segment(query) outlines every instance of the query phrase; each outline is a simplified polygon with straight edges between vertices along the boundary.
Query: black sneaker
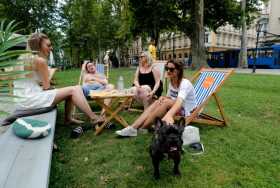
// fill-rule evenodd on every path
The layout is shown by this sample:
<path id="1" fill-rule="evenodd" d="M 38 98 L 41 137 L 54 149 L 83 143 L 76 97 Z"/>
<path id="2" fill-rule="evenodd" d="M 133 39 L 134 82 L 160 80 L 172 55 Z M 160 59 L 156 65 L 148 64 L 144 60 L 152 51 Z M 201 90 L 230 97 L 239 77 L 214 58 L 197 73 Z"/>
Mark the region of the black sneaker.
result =
<path id="1" fill-rule="evenodd" d="M 115 124 L 114 124 L 110 122 L 109 122 L 104 126 L 108 129 L 114 129 L 116 127 Z"/>
<path id="2" fill-rule="evenodd" d="M 73 139 L 80 137 L 83 133 L 84 132 L 83 127 L 79 126 L 79 127 L 74 128 L 71 133 L 71 138 L 75 138 Z"/>

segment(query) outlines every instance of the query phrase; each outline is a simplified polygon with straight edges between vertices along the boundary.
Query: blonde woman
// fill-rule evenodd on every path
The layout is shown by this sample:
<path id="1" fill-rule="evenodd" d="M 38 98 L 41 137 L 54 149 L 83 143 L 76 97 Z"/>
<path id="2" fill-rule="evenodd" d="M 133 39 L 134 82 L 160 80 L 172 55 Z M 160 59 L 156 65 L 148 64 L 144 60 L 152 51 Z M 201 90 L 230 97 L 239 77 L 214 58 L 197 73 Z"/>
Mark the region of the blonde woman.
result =
<path id="1" fill-rule="evenodd" d="M 152 66 L 153 60 L 149 52 L 145 51 L 140 54 L 140 61 L 139 66 L 136 71 L 134 79 L 134 87 L 136 94 L 136 100 L 143 103 L 145 110 L 153 101 L 153 97 L 156 96 L 156 98 L 160 97 L 163 89 L 161 80 L 160 79 L 160 72 L 157 68 Z"/>
<path id="2" fill-rule="evenodd" d="M 81 123 L 81 122 L 72 118 L 72 113 L 73 105 L 75 105 L 89 117 L 95 123 L 99 121 L 99 117 L 93 112 L 88 104 L 86 99 L 80 86 L 72 86 L 56 89 L 51 89 L 50 85 L 49 72 L 47 61 L 49 55 L 52 49 L 51 42 L 47 36 L 47 35 L 40 33 L 35 33 L 31 35 L 28 41 L 28 46 L 31 48 L 29 49 L 38 53 L 32 60 L 31 67 L 32 75 L 27 79 L 15 81 L 15 88 L 17 88 L 16 95 L 24 98 L 17 105 L 17 110 L 28 109 L 34 109 L 48 107 L 55 105 L 65 100 L 65 123 Z"/>

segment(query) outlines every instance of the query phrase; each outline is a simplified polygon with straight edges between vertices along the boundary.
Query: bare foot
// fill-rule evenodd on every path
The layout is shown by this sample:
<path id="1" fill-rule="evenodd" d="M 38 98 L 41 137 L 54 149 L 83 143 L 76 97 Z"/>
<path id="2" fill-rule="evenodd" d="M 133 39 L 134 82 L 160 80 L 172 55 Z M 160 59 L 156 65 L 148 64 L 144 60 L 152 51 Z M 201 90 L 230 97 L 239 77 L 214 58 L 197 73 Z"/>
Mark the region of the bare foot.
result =
<path id="1" fill-rule="evenodd" d="M 101 115 L 102 116 L 97 116 L 93 119 L 91 120 L 92 124 L 96 124 L 103 123 L 105 121 L 105 117 Z"/>

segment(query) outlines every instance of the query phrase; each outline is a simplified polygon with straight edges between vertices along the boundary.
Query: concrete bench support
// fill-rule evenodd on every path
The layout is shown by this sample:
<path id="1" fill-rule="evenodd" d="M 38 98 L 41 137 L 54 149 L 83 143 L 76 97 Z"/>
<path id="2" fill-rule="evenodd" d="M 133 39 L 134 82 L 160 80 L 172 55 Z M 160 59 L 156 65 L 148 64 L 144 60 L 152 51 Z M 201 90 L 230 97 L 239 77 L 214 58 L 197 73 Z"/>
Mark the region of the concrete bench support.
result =
<path id="1" fill-rule="evenodd" d="M 55 128 L 56 117 L 57 111 L 53 110 L 47 113 L 28 117 L 43 120 L 49 122 L 52 126 L 51 134 L 44 138 L 40 139 L 31 140 L 27 139 L 22 139 L 16 136 L 13 132 L 11 127 L 4 133 L 0 135 L 0 188 L 14 188 L 18 187 L 23 188 L 47 188 L 49 183 L 49 178 L 51 163 L 53 143 Z"/>

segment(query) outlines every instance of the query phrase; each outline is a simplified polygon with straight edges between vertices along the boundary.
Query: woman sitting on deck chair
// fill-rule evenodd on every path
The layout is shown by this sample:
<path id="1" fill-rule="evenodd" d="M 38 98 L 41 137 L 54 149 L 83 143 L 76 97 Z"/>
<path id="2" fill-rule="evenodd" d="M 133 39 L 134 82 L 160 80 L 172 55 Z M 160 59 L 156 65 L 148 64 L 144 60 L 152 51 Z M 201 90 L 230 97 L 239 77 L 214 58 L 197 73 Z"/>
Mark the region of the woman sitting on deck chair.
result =
<path id="1" fill-rule="evenodd" d="M 145 52 L 141 52 L 139 66 L 136 71 L 134 81 L 134 87 L 132 88 L 136 94 L 135 98 L 138 102 L 143 103 L 144 109 L 145 109 L 152 103 L 154 98 L 156 98 L 160 97 L 163 90 L 162 81 L 161 83 L 160 76 L 160 72 L 157 68 L 152 66 L 153 60 L 149 52 L 147 51 L 143 51 Z"/>
<path id="2" fill-rule="evenodd" d="M 173 124 L 175 115 L 187 116 L 191 114 L 190 113 L 196 106 L 195 90 L 190 81 L 184 78 L 183 77 L 183 64 L 179 63 L 169 60 L 166 64 L 165 69 L 167 73 L 167 76 L 170 81 L 168 92 L 166 97 L 161 97 L 152 104 L 136 119 L 132 125 L 125 128 L 115 132 L 120 136 L 137 136 L 137 129 L 144 128 L 149 128 L 155 120 L 156 117 L 161 117 L 163 121 L 164 121 L 168 124 Z"/>
<path id="3" fill-rule="evenodd" d="M 100 118 L 93 112 L 88 104 L 86 99 L 83 94 L 82 90 L 80 86 L 72 86 L 56 89 L 52 89 L 50 86 L 49 71 L 48 67 L 47 62 L 48 57 L 52 48 L 51 42 L 47 36 L 47 35 L 40 33 L 35 33 L 31 35 L 28 41 L 28 45 L 31 51 L 38 53 L 32 60 L 31 65 L 28 69 L 33 72 L 28 79 L 17 80 L 14 82 L 15 92 L 16 96 L 22 97 L 17 105 L 16 109 L 18 110 L 35 109 L 48 107 L 53 106 L 65 100 L 65 124 L 74 123 L 82 123 L 72 117 L 72 110 L 74 105 L 75 105 L 88 116 L 92 123 L 98 123 Z M 39 84 L 42 83 L 42 86 Z"/>

